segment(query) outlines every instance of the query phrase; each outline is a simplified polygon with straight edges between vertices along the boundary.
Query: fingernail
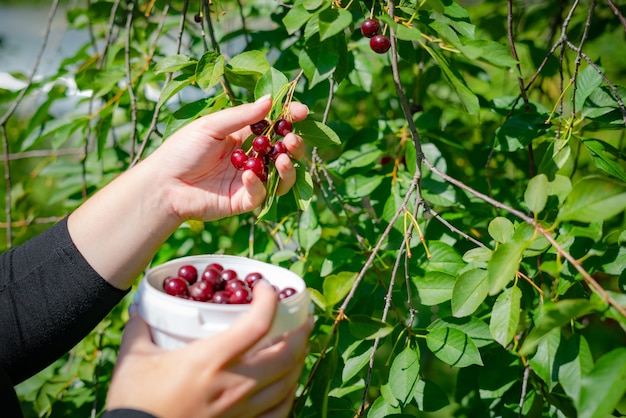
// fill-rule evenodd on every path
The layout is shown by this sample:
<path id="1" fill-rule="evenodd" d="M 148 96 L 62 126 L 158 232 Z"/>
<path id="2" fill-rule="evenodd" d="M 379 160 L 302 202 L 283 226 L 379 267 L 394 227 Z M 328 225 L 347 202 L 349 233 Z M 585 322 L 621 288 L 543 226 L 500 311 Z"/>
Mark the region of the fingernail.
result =
<path id="1" fill-rule="evenodd" d="M 254 103 L 260 103 L 266 101 L 267 101 L 271 98 L 271 94 L 267 94 L 257 99 Z"/>

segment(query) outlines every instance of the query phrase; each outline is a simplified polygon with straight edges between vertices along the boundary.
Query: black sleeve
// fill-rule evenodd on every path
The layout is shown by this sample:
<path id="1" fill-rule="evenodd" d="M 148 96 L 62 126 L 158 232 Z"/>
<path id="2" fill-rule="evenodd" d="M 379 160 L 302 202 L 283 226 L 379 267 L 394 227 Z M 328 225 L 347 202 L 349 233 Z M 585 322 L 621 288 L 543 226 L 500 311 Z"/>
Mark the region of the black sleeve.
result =
<path id="1" fill-rule="evenodd" d="M 17 384 L 43 369 L 66 353 L 89 333 L 128 292 L 116 288 L 104 280 L 86 261 L 72 242 L 65 219 L 29 241 L 0 255 L 0 367 L 4 369 L 13 384 Z"/>
<path id="2" fill-rule="evenodd" d="M 105 411 L 101 418 L 158 418 L 153 415 L 142 411 L 130 409 L 116 409 L 109 411 Z"/>

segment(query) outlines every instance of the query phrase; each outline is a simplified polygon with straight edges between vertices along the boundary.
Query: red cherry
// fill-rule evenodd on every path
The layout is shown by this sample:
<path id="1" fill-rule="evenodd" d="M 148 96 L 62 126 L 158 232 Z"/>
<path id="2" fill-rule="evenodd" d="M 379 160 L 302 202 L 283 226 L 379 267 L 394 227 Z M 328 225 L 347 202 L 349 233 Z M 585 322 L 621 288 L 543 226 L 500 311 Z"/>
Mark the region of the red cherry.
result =
<path id="1" fill-rule="evenodd" d="M 196 281 L 189 289 L 189 294 L 190 298 L 196 301 L 207 302 L 211 299 L 214 293 L 213 286 L 209 283 L 205 281 Z"/>
<path id="2" fill-rule="evenodd" d="M 390 49 L 391 43 L 390 39 L 384 35 L 376 35 L 370 39 L 370 46 L 373 51 L 377 53 L 382 54 L 386 52 Z"/>
<path id="3" fill-rule="evenodd" d="M 250 288 L 253 288 L 256 283 L 260 280 L 263 279 L 263 275 L 261 273 L 257 272 L 251 272 L 245 276 L 245 281 Z"/>
<path id="4" fill-rule="evenodd" d="M 214 269 L 220 272 L 224 270 L 224 267 L 220 264 L 216 262 L 214 262 L 207 265 L 208 266 L 204 269 Z"/>
<path id="5" fill-rule="evenodd" d="M 273 145 L 271 150 L 269 153 L 270 157 L 274 162 L 278 156 L 279 155 L 284 153 L 288 153 L 286 147 L 282 141 L 276 141 Z"/>
<path id="6" fill-rule="evenodd" d="M 292 131 L 293 126 L 291 122 L 285 119 L 279 119 L 276 123 L 275 127 L 274 129 L 277 134 L 284 137 L 285 136 Z"/>
<path id="7" fill-rule="evenodd" d="M 253 149 L 261 156 L 267 154 L 272 150 L 272 146 L 270 141 L 268 137 L 263 135 L 259 135 L 254 138 L 252 144 Z"/>
<path id="8" fill-rule="evenodd" d="M 380 30 L 380 25 L 378 21 L 374 19 L 368 18 L 363 21 L 361 25 L 361 31 L 364 36 L 368 38 L 371 38 L 378 34 Z"/>
<path id="9" fill-rule="evenodd" d="M 219 271 L 213 268 L 207 268 L 203 273 L 201 277 L 201 281 L 208 283 L 212 287 L 214 291 L 222 290 L 224 286 L 224 281 L 223 281 Z"/>
<path id="10" fill-rule="evenodd" d="M 278 298 L 281 300 L 285 299 L 292 296 L 296 294 L 297 292 L 294 288 L 288 287 L 287 287 L 283 289 L 278 293 Z"/>
<path id="11" fill-rule="evenodd" d="M 198 272 L 196 268 L 192 265 L 182 265 L 178 270 L 178 277 L 179 277 L 187 281 L 188 284 L 190 285 L 196 282 L 198 277 Z"/>
<path id="12" fill-rule="evenodd" d="M 245 304 L 250 303 L 252 299 L 252 295 L 249 288 L 245 287 L 239 287 L 232 291 L 231 290 L 229 301 L 232 304 Z"/>
<path id="13" fill-rule="evenodd" d="M 189 294 L 188 284 L 187 281 L 179 277 L 169 277 L 164 280 L 163 285 L 164 291 L 169 295 L 178 297 L 187 298 Z"/>
<path id="14" fill-rule="evenodd" d="M 237 279 L 238 277 L 237 273 L 234 270 L 230 269 L 226 269 L 220 272 L 220 277 L 221 277 L 223 281 L 228 281 L 233 279 Z"/>
<path id="15" fill-rule="evenodd" d="M 235 168 L 239 170 L 243 170 L 244 166 L 245 163 L 248 158 L 244 150 L 242 149 L 236 149 L 231 155 L 231 162 Z"/>
<path id="16" fill-rule="evenodd" d="M 232 292 L 239 288 L 245 287 L 249 286 L 242 280 L 238 278 L 233 278 L 228 280 L 227 280 L 225 284 L 225 290 Z"/>
<path id="17" fill-rule="evenodd" d="M 269 126 L 269 121 L 268 121 L 264 119 L 258 122 L 254 123 L 250 125 L 252 133 L 256 135 L 262 135 Z"/>
<path id="18" fill-rule="evenodd" d="M 250 170 L 260 178 L 262 177 L 265 171 L 265 165 L 263 161 L 259 158 L 255 157 L 252 157 L 247 159 L 244 165 L 244 170 Z"/>
<path id="19" fill-rule="evenodd" d="M 219 304 L 229 304 L 230 302 L 230 292 L 229 292 L 225 290 L 222 290 L 215 292 L 211 300 L 211 302 Z"/>

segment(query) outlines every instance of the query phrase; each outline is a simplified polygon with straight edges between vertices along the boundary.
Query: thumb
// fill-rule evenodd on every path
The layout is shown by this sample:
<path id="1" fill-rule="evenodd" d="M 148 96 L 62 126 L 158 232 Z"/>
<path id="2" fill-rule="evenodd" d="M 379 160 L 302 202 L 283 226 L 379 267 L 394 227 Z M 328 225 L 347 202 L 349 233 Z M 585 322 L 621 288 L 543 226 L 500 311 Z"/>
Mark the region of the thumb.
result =
<path id="1" fill-rule="evenodd" d="M 273 323 L 277 308 L 278 299 L 274 290 L 264 279 L 254 286 L 253 295 L 253 300 L 248 309 L 229 329 L 218 336 L 222 346 L 227 348 L 219 352 L 217 360 L 214 356 L 213 359 L 218 361 L 222 364 L 226 364 L 242 356 L 264 338 L 269 332 Z M 210 337 L 204 341 L 212 344 L 211 339 L 216 337 Z"/>

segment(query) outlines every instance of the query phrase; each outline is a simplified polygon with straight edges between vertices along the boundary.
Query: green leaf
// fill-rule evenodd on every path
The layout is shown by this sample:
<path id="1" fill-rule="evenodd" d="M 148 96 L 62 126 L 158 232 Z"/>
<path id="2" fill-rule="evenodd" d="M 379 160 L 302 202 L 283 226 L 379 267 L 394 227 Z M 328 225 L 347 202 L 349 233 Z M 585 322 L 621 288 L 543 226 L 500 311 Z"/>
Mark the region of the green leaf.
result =
<path id="1" fill-rule="evenodd" d="M 390 324 L 369 316 L 367 315 L 354 314 L 349 316 L 349 329 L 351 334 L 359 340 L 365 340 L 378 338 L 382 338 L 388 335 L 392 332 L 394 327 Z"/>
<path id="2" fill-rule="evenodd" d="M 283 23 L 289 35 L 293 34 L 299 29 L 305 25 L 316 13 L 308 10 L 301 1 L 297 1 L 289 10 L 289 12 L 285 15 L 283 19 Z"/>
<path id="3" fill-rule="evenodd" d="M 489 289 L 488 272 L 483 269 L 472 269 L 464 272 L 457 278 L 452 293 L 452 298 L 451 302 L 453 315 L 456 317 L 463 317 L 473 314 L 482 303 L 488 295 Z"/>
<path id="4" fill-rule="evenodd" d="M 510 48 L 495 41 L 480 39 L 482 40 L 470 40 L 465 42 L 460 48 L 461 52 L 467 57 L 473 60 L 482 60 L 497 66 L 508 68 L 512 68 L 517 65 L 517 61 L 511 54 Z"/>
<path id="5" fill-rule="evenodd" d="M 198 62 L 196 69 L 196 80 L 199 87 L 205 92 L 218 83 L 220 78 L 224 73 L 224 57 L 212 51 L 206 51 Z"/>
<path id="6" fill-rule="evenodd" d="M 281 103 L 289 88 L 289 82 L 287 77 L 281 72 L 273 67 L 272 67 L 260 77 L 255 87 L 254 96 L 257 100 L 267 94 L 271 95 L 274 107 L 279 113 L 282 109 Z"/>
<path id="7" fill-rule="evenodd" d="M 520 349 L 520 354 L 527 355 L 532 354 L 540 341 L 547 333 L 568 323 L 572 320 L 601 308 L 601 305 L 593 303 L 586 299 L 566 299 L 553 303 L 545 303 L 541 308 L 534 326 L 525 339 Z"/>
<path id="8" fill-rule="evenodd" d="M 514 115 L 508 119 L 496 130 L 495 135 L 496 142 L 493 148 L 499 151 L 513 152 L 524 149 L 534 140 L 542 136 L 547 130 L 547 126 L 545 123 L 547 116 L 532 112 L 527 112 Z"/>
<path id="9" fill-rule="evenodd" d="M 522 292 L 516 285 L 507 289 L 500 294 L 496 300 L 492 309 L 489 327 L 491 334 L 496 341 L 505 347 L 511 342 L 516 332 L 520 317 L 520 311 Z"/>
<path id="10" fill-rule="evenodd" d="M 308 208 L 312 199 L 314 190 L 313 181 L 310 173 L 303 164 L 297 161 L 294 161 L 294 166 L 296 170 L 296 183 L 292 189 L 298 208 L 302 211 L 306 211 Z"/>
<path id="11" fill-rule="evenodd" d="M 512 222 L 506 218 L 502 217 L 496 217 L 489 223 L 488 228 L 488 232 L 491 237 L 496 241 L 500 243 L 505 243 L 511 239 L 513 235 L 514 231 L 514 226 Z"/>
<path id="12" fill-rule="evenodd" d="M 309 89 L 332 76 L 339 63 L 339 56 L 336 52 L 339 47 L 336 37 L 334 37 L 321 41 L 319 37 L 319 33 L 315 33 L 315 36 L 306 42 L 305 46 L 300 52 L 298 58 L 298 62 L 304 74 L 309 81 Z"/>
<path id="13" fill-rule="evenodd" d="M 269 70 L 270 66 L 265 55 L 261 51 L 255 50 L 244 52 L 233 57 L 224 68 L 224 73 L 227 78 L 232 84 L 246 88 L 248 91 L 253 92 L 257 83 L 261 76 Z"/>
<path id="14" fill-rule="evenodd" d="M 626 185 L 621 182 L 603 177 L 597 176 L 591 176 L 582 179 L 575 183 L 570 194 L 567 197 L 556 218 L 562 221 L 569 220 L 589 223 L 604 221 L 622 212 L 626 209 Z"/>
<path id="15" fill-rule="evenodd" d="M 447 273 L 451 275 L 456 276 L 459 270 L 460 270 L 466 266 L 461 256 L 455 248 L 447 243 L 442 241 L 429 241 L 427 244 L 430 251 L 431 257 L 426 266 L 426 270 L 431 271 L 438 271 Z"/>
<path id="16" fill-rule="evenodd" d="M 559 329 L 554 329 L 540 340 L 536 351 L 532 358 L 529 359 L 529 364 L 534 372 L 542 379 L 547 386 L 548 390 L 551 391 L 558 384 L 558 376 L 555 375 L 555 362 L 559 345 L 561 334 Z"/>
<path id="17" fill-rule="evenodd" d="M 349 272 L 340 272 L 340 273 L 327 276 L 324 280 L 323 285 L 323 294 L 329 305 L 334 306 L 345 298 L 350 291 L 357 277 L 357 273 Z"/>
<path id="18" fill-rule="evenodd" d="M 379 176 L 369 176 L 358 174 L 356 174 L 345 178 L 345 196 L 351 198 L 363 198 L 370 195 L 383 182 L 383 178 Z"/>
<path id="19" fill-rule="evenodd" d="M 489 345 L 494 341 L 490 333 L 489 326 L 481 319 L 474 317 L 454 318 L 456 317 L 445 317 L 443 318 L 439 318 L 432 322 L 427 328 L 429 330 L 446 327 L 460 330 L 469 336 L 479 348 Z"/>
<path id="20" fill-rule="evenodd" d="M 626 348 L 621 347 L 609 352 L 600 357 L 589 374 L 584 377 L 582 382 L 580 400 L 578 407 L 578 418 L 603 418 L 610 416 L 626 392 Z"/>
<path id="21" fill-rule="evenodd" d="M 556 354 L 555 365 L 558 381 L 567 395 L 577 404 L 580 402 L 580 390 L 583 377 L 593 368 L 594 362 L 589 346 L 584 336 L 578 334 L 574 334 L 567 338 L 561 334 L 561 340 Z"/>
<path id="22" fill-rule="evenodd" d="M 319 27 L 320 41 L 323 41 L 341 32 L 349 26 L 352 22 L 352 14 L 348 11 L 343 9 L 329 8 L 319 14 L 319 21 L 318 23 Z"/>
<path id="23" fill-rule="evenodd" d="M 474 93 L 469 88 L 464 81 L 461 75 L 452 67 L 444 56 L 438 51 L 430 47 L 422 41 L 419 41 L 421 46 L 434 58 L 443 72 L 445 77 L 449 81 L 468 113 L 472 115 L 478 115 L 479 111 L 479 104 L 478 99 Z"/>
<path id="24" fill-rule="evenodd" d="M 451 299 L 456 277 L 448 273 L 433 271 L 435 272 L 427 272 L 426 274 L 417 276 L 413 278 L 421 303 L 427 306 L 433 306 L 447 301 Z"/>
<path id="25" fill-rule="evenodd" d="M 326 311 L 328 307 L 328 303 L 325 298 L 317 289 L 312 288 L 308 287 L 307 290 L 310 296 L 312 302 L 324 311 Z"/>
<path id="26" fill-rule="evenodd" d="M 350 356 L 345 362 L 341 377 L 343 382 L 348 382 L 360 372 L 364 367 L 368 365 L 373 351 L 373 346 L 369 345 L 363 352 L 354 356 Z"/>
<path id="27" fill-rule="evenodd" d="M 208 98 L 202 98 L 196 101 L 188 103 L 182 106 L 167 118 L 164 134 L 164 138 L 166 138 L 190 122 L 201 116 L 211 113 L 211 111 L 221 110 L 226 106 L 228 99 L 223 93 L 217 96 Z"/>
<path id="28" fill-rule="evenodd" d="M 383 22 L 389 26 L 393 31 L 397 39 L 407 41 L 417 41 L 422 38 L 422 34 L 418 28 L 414 25 L 406 26 L 397 22 L 393 19 L 387 14 L 385 14 L 379 19 Z"/>
<path id="29" fill-rule="evenodd" d="M 426 342 L 428 347 L 433 353 L 438 358 L 449 365 L 457 367 L 466 367 L 473 364 L 480 365 L 484 365 L 477 347 L 470 337 L 462 331 L 452 328 L 444 327 L 434 329 L 429 332 L 426 337 Z"/>
<path id="30" fill-rule="evenodd" d="M 619 161 L 624 159 L 621 158 L 620 151 L 604 141 L 593 139 L 586 139 L 581 141 L 589 152 L 595 165 L 607 173 L 626 183 L 626 171 Z"/>
<path id="31" fill-rule="evenodd" d="M 299 122 L 294 125 L 294 132 L 301 136 L 304 142 L 312 146 L 322 148 L 330 146 L 340 145 L 341 141 L 337 134 L 327 125 L 321 122 L 311 119 L 306 119 Z"/>
<path id="32" fill-rule="evenodd" d="M 391 391 L 396 399 L 403 405 L 415 396 L 418 384 L 420 369 L 420 358 L 418 349 L 408 346 L 396 356 L 391 365 L 389 373 L 389 383 Z"/>
<path id="33" fill-rule="evenodd" d="M 526 205 L 533 213 L 538 214 L 544 209 L 548 199 L 549 182 L 547 176 L 544 174 L 539 174 L 531 179 L 529 182 L 524 195 L 524 201 Z"/>
<path id="34" fill-rule="evenodd" d="M 316 213 L 309 207 L 308 210 L 301 212 L 301 215 L 298 220 L 298 227 L 294 233 L 294 237 L 299 244 L 301 248 L 308 252 L 312 249 L 315 244 L 320 240 L 322 233 L 322 228 L 318 222 Z"/>
<path id="35" fill-rule="evenodd" d="M 342 175 L 346 173 L 351 169 L 368 167 L 373 165 L 383 154 L 381 150 L 375 145 L 371 143 L 363 143 L 358 146 L 358 148 L 348 150 L 342 153 L 340 157 L 328 164 L 328 168 L 335 171 L 339 174 Z"/>
<path id="36" fill-rule="evenodd" d="M 515 278 L 522 258 L 523 253 L 529 243 L 525 241 L 512 240 L 497 247 L 488 263 L 488 268 L 490 288 L 490 295 L 497 295 L 509 282 Z"/>
<path id="37" fill-rule="evenodd" d="M 156 74 L 174 72 L 197 64 L 198 60 L 193 57 L 179 54 L 180 55 L 170 55 L 165 57 L 157 62 L 154 68 L 154 73 Z"/>
<path id="38" fill-rule="evenodd" d="M 429 412 L 435 412 L 449 405 L 450 402 L 446 393 L 443 389 L 432 381 L 420 378 L 417 383 L 417 387 L 414 394 L 414 398 L 420 411 Z"/>
<path id="39" fill-rule="evenodd" d="M 602 75 L 591 66 L 589 65 L 581 71 L 578 74 L 575 80 L 576 85 L 575 98 L 576 110 L 579 110 L 583 108 L 588 97 L 602 85 L 603 81 Z"/>
<path id="40" fill-rule="evenodd" d="M 184 88 L 189 85 L 195 80 L 192 74 L 182 74 L 177 77 L 170 80 L 165 86 L 161 92 L 158 103 L 158 107 L 160 107 L 170 99 Z"/>

